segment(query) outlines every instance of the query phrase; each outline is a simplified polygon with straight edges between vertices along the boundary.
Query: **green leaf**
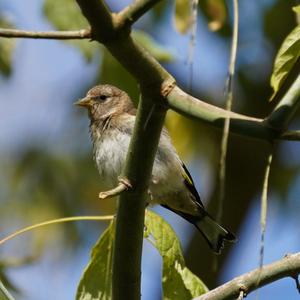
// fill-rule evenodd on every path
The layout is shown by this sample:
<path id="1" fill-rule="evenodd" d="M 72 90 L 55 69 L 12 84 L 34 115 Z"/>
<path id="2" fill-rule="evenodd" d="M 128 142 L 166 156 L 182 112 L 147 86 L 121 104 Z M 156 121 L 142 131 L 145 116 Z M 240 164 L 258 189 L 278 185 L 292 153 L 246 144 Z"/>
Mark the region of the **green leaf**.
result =
<path id="1" fill-rule="evenodd" d="M 191 12 L 190 0 L 176 0 L 175 5 L 174 24 L 176 29 L 179 33 L 184 34 L 189 30 L 192 24 L 192 16 Z"/>
<path id="2" fill-rule="evenodd" d="M 298 25 L 286 38 L 281 46 L 275 59 L 272 76 L 271 77 L 271 85 L 274 91 L 272 96 L 270 100 L 273 100 L 275 96 L 283 84 L 288 74 L 291 70 L 295 64 L 297 60 L 300 55 L 300 25 Z"/>
<path id="3" fill-rule="evenodd" d="M 0 39 L 0 71 L 3 75 L 7 77 L 11 74 L 12 56 L 15 46 L 15 39 L 9 38 L 4 38 Z M 3 28 L 13 28 L 12 24 L 7 21 L 3 16 L 0 16 L 0 27 Z"/>
<path id="4" fill-rule="evenodd" d="M 158 215 L 150 211 L 147 211 L 145 219 L 146 233 L 147 238 L 157 249 L 162 257 L 163 263 L 163 273 L 162 281 L 163 289 L 163 300 L 180 300 L 191 299 L 201 295 L 208 291 L 208 290 L 204 283 L 185 266 L 185 264 L 180 243 L 173 229 Z"/>
<path id="5" fill-rule="evenodd" d="M 91 259 L 88 265 L 83 274 L 78 287 L 76 296 L 76 300 L 111 300 L 112 294 L 112 255 L 113 251 L 114 229 L 114 222 L 112 221 L 109 226 L 104 232 L 94 247 L 91 254 Z"/>
<path id="6" fill-rule="evenodd" d="M 133 38 L 140 44 L 153 56 L 158 60 L 162 62 L 170 62 L 174 59 L 173 58 L 172 54 L 164 47 L 158 44 L 150 35 L 143 31 L 138 30 L 134 30 L 132 33 Z"/>
<path id="7" fill-rule="evenodd" d="M 15 299 L 11 296 L 2 283 L 0 279 L 0 300 L 13 300 Z"/>
<path id="8" fill-rule="evenodd" d="M 75 1 L 71 0 L 45 0 L 43 10 L 44 14 L 53 25 L 55 29 L 60 30 L 77 30 L 89 28 L 89 25 L 87 21 L 83 16 L 78 6 Z M 97 43 L 90 43 L 86 40 L 76 40 L 72 41 L 63 41 L 73 45 L 80 49 L 82 53 L 85 57 L 87 61 L 90 61 L 93 57 L 97 48 Z"/>
<path id="9" fill-rule="evenodd" d="M 298 6 L 294 6 L 292 9 L 296 14 L 300 14 L 300 5 L 296 5 Z"/>

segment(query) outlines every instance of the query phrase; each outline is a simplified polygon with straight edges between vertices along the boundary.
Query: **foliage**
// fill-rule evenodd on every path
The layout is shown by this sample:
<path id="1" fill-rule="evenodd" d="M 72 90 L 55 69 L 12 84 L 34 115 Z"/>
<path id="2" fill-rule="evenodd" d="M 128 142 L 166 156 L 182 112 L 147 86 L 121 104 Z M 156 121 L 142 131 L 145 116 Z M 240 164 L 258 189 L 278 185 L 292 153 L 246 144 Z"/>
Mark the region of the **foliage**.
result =
<path id="1" fill-rule="evenodd" d="M 283 43 L 279 50 L 275 59 L 274 65 L 274 69 L 271 78 L 271 85 L 274 91 L 273 96 L 272 94 L 271 100 L 272 100 L 280 88 L 283 84 L 288 74 L 294 66 L 300 55 L 300 25 L 298 25 L 286 38 Z"/>
<path id="2" fill-rule="evenodd" d="M 82 15 L 78 6 L 74 4 L 74 0 L 64 0 L 61 6 L 61 0 L 46 0 L 44 3 L 44 14 L 52 24 L 57 30 L 68 30 L 77 29 L 88 28 L 88 24 L 86 20 Z M 78 47 L 88 62 L 91 61 L 98 47 L 97 43 L 88 43 L 85 41 L 70 41 L 66 42 L 76 47 Z"/>
<path id="3" fill-rule="evenodd" d="M 85 270 L 81 280 L 78 287 L 77 291 L 76 300 L 110 300 L 112 292 L 111 288 L 112 280 L 112 265 L 113 245 L 115 226 L 113 220 L 109 226 L 104 232 L 100 238 L 96 243 L 92 250 L 90 262 Z"/>
<path id="4" fill-rule="evenodd" d="M 205 293 L 207 289 L 203 282 L 188 269 L 185 265 L 180 244 L 178 239 L 173 229 L 158 215 L 148 210 L 147 209 L 145 219 L 145 228 L 146 226 L 145 236 L 159 252 L 162 258 L 163 264 L 162 280 L 163 290 L 163 300 L 187 300 Z M 112 222 L 102 235 L 93 248 L 90 261 L 84 272 L 77 291 L 77 300 L 107 300 L 111 299 L 112 260 L 114 233 L 114 222 Z"/>
<path id="5" fill-rule="evenodd" d="M 147 238 L 159 252 L 162 258 L 163 263 L 162 272 L 163 296 L 163 300 L 187 300 L 199 296 L 208 290 L 204 283 L 187 268 L 185 264 L 179 240 L 174 231 L 166 221 L 158 215 L 148 210 L 145 217 L 146 236 Z"/>

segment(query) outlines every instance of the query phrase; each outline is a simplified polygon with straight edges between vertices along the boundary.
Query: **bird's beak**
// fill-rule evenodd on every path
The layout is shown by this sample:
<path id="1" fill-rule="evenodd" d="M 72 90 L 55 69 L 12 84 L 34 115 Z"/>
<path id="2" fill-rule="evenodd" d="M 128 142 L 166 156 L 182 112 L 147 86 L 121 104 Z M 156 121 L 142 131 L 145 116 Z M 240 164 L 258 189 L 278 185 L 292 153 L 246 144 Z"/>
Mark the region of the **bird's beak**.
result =
<path id="1" fill-rule="evenodd" d="M 91 106 L 91 99 L 89 97 L 85 97 L 85 98 L 80 99 L 73 104 L 76 105 L 84 107 L 88 107 L 87 108 Z"/>

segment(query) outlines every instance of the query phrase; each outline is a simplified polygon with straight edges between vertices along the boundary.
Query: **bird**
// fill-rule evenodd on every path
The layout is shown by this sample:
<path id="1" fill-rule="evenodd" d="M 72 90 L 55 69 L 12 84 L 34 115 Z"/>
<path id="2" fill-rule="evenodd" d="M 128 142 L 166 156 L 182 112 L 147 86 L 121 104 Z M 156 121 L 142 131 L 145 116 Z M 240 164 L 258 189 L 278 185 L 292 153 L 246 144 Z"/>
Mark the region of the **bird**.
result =
<path id="1" fill-rule="evenodd" d="M 74 103 L 87 109 L 90 122 L 90 133 L 93 146 L 93 156 L 102 182 L 107 189 L 113 188 L 118 185 L 118 179 L 126 160 L 126 156 L 133 130 L 137 111 L 129 95 L 124 91 L 114 86 L 107 84 L 103 84 L 92 87 L 87 93 L 85 97 Z M 151 181 L 149 187 L 150 205 L 158 204 L 172 211 L 191 223 L 198 229 L 205 239 L 210 247 L 218 255 L 224 247 L 224 241 L 235 242 L 236 238 L 234 234 L 224 228 L 215 221 L 206 210 L 195 187 L 194 182 L 188 170 L 180 158 L 172 144 L 170 137 L 166 128 L 164 127 L 161 134 L 158 147 L 153 166 Z"/>

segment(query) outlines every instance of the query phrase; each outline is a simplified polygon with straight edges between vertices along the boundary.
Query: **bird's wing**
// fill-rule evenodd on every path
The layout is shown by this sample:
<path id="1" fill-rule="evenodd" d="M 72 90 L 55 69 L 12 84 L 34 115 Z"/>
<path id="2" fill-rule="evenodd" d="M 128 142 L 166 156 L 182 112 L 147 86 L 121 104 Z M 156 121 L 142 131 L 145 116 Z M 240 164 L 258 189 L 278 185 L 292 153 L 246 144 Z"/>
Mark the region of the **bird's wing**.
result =
<path id="1" fill-rule="evenodd" d="M 197 203 L 200 207 L 204 208 L 203 203 L 202 203 L 199 195 L 196 189 L 192 178 L 187 168 L 183 162 L 181 162 L 182 168 L 182 175 L 184 179 L 184 183 L 186 187 L 187 187 L 190 192 L 194 197 Z"/>

